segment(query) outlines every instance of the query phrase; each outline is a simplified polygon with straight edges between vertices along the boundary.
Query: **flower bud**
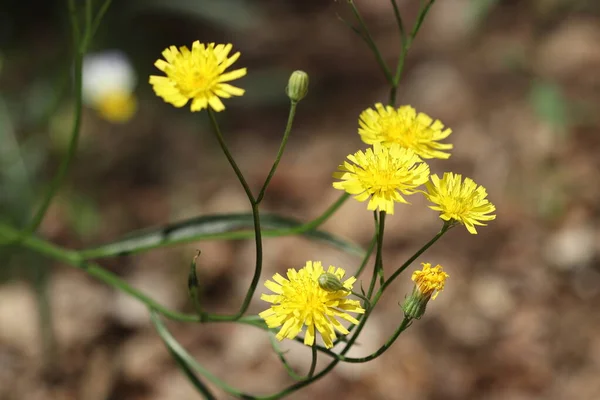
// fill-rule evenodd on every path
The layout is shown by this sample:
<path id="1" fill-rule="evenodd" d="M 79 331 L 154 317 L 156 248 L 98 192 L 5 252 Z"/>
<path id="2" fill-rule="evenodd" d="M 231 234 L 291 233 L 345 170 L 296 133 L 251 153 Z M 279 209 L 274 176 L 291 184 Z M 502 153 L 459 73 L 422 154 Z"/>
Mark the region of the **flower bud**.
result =
<path id="1" fill-rule="evenodd" d="M 426 307 L 430 299 L 435 299 L 439 293 L 444 289 L 445 282 L 449 275 L 443 271 L 442 267 L 438 265 L 432 268 L 430 263 L 422 263 L 423 269 L 414 272 L 411 279 L 415 282 L 411 295 L 407 297 L 401 306 L 406 317 L 418 319 L 425 313 Z"/>
<path id="2" fill-rule="evenodd" d="M 334 274 L 326 272 L 319 276 L 318 281 L 320 287 L 324 290 L 329 292 L 333 292 L 341 290 L 347 290 L 343 285 L 338 277 Z"/>
<path id="3" fill-rule="evenodd" d="M 306 95 L 308 91 L 309 80 L 309 76 L 306 72 L 299 70 L 295 70 L 290 76 L 286 90 L 287 95 L 292 102 L 297 102 L 303 99 Z"/>

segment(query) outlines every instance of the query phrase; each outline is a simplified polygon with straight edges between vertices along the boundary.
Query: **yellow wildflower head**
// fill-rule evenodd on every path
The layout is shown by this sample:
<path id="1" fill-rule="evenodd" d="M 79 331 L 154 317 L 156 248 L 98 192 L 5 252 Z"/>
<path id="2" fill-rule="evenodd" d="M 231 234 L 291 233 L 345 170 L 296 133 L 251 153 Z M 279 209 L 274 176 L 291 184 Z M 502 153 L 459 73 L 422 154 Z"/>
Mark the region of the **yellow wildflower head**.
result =
<path id="1" fill-rule="evenodd" d="M 316 330 L 320 333 L 327 348 L 331 348 L 336 337 L 335 329 L 344 335 L 350 333 L 336 318 L 340 318 L 355 324 L 359 322 L 347 312 L 360 313 L 365 312 L 358 301 L 346 298 L 357 278 L 351 276 L 343 282 L 343 287 L 348 290 L 330 291 L 324 290 L 319 284 L 319 277 L 325 272 L 320 261 L 307 261 L 304 267 L 298 271 L 288 268 L 287 279 L 279 274 L 275 274 L 272 281 L 266 281 L 265 286 L 276 294 L 262 294 L 261 299 L 272 304 L 270 308 L 258 314 L 266 321 L 269 328 L 281 327 L 276 336 L 277 340 L 294 339 L 306 324 L 306 330 L 304 341 L 306 345 L 312 346 L 315 341 Z M 341 280 L 345 274 L 344 269 L 329 266 L 327 272 L 335 275 Z"/>
<path id="2" fill-rule="evenodd" d="M 430 263 L 422 263 L 423 268 L 414 272 L 413 273 L 411 278 L 415 283 L 417 289 L 422 296 L 428 298 L 435 299 L 444 288 L 446 279 L 450 276 L 447 273 L 443 272 L 442 266 L 438 264 L 432 269 Z"/>
<path id="3" fill-rule="evenodd" d="M 444 125 L 438 120 L 434 120 L 424 113 L 417 113 L 415 109 L 408 105 L 402 106 L 397 109 L 377 103 L 374 109 L 370 108 L 363 111 L 359 118 L 359 133 L 363 141 L 368 144 L 381 143 L 385 145 L 396 143 L 403 147 L 410 148 L 421 157 L 427 159 L 433 158 L 446 159 L 450 157 L 449 153 L 442 151 L 453 149 L 453 144 L 438 143 L 438 141 L 446 138 L 452 133 L 452 129 L 444 129 Z"/>
<path id="4" fill-rule="evenodd" d="M 215 111 L 223 111 L 225 107 L 220 99 L 244 95 L 244 90 L 226 83 L 246 75 L 246 68 L 225 72 L 240 56 L 239 52 L 229 56 L 232 49 L 232 44 L 219 44 L 211 43 L 206 45 L 196 41 L 192 44 L 191 52 L 185 45 L 179 48 L 172 46 L 164 50 L 162 54 L 165 60 L 160 59 L 155 62 L 155 66 L 166 74 L 166 76 L 151 76 L 149 81 L 157 95 L 176 107 L 182 107 L 191 99 L 191 111 L 198 111 L 210 107 Z"/>
<path id="5" fill-rule="evenodd" d="M 427 304 L 430 299 L 435 299 L 440 292 L 444 290 L 445 282 L 449 275 L 443 271 L 442 267 L 439 264 L 432 268 L 430 263 L 422 263 L 423 268 L 414 272 L 411 278 L 415 283 L 412 293 L 406 299 L 402 305 L 405 315 L 410 318 L 419 319 L 425 312 Z"/>
<path id="6" fill-rule="evenodd" d="M 342 181 L 332 183 L 334 188 L 344 190 L 350 194 L 354 195 L 357 200 L 364 201 L 370 198 L 368 209 L 373 210 L 379 209 L 389 214 L 394 214 L 394 202 L 408 203 L 402 195 L 409 195 L 415 193 L 417 187 L 427 182 L 429 175 L 429 166 L 420 159 L 412 150 L 393 144 L 388 147 L 375 142 L 372 148 L 347 156 L 348 160 L 338 167 L 339 171 L 334 173 L 333 177 Z"/>
<path id="7" fill-rule="evenodd" d="M 429 208 L 440 212 L 440 218 L 445 221 L 463 224 L 471 234 L 477 234 L 475 225 L 486 226 L 480 221 L 487 221 L 494 220 L 496 216 L 490 213 L 495 212 L 495 207 L 487 198 L 487 193 L 485 188 L 476 184 L 471 178 L 465 178 L 463 182 L 461 175 L 448 172 L 441 179 L 436 175 L 431 176 L 431 181 L 426 183 L 427 192 L 424 193 L 428 200 L 435 204 Z"/>
<path id="8" fill-rule="evenodd" d="M 108 50 L 97 53 L 88 54 L 83 60 L 82 79 L 82 94 L 84 103 L 90 107 L 95 109 L 101 117 L 110 122 L 117 123 L 123 123 L 129 121 L 134 115 L 137 109 L 137 101 L 133 92 L 137 81 L 137 76 L 127 56 L 118 50 Z"/>

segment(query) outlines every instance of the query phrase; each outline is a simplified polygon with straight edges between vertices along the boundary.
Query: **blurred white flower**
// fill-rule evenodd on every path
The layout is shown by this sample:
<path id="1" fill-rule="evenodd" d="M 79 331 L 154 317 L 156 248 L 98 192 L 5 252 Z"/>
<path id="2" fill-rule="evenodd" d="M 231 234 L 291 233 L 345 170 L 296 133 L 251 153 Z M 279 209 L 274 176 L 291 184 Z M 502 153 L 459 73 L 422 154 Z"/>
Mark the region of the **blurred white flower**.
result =
<path id="1" fill-rule="evenodd" d="M 137 77 L 133 68 L 125 54 L 117 50 L 110 50 L 101 52 L 88 54 L 85 58 L 83 64 L 83 72 L 82 93 L 84 103 L 95 110 L 106 120 L 119 123 L 128 121 L 134 115 L 137 108 L 137 102 L 133 90 L 137 82 Z"/>

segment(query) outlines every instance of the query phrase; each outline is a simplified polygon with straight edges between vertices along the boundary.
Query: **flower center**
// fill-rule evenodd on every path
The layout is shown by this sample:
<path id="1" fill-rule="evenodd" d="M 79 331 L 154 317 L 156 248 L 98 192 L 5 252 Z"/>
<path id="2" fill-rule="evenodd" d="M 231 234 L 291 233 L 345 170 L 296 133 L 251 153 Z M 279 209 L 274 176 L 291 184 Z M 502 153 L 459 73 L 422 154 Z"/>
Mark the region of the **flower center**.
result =
<path id="1" fill-rule="evenodd" d="M 401 147 L 414 148 L 418 143 L 418 132 L 421 130 L 416 121 L 410 120 L 406 117 L 398 115 L 383 116 L 380 122 L 381 126 L 381 130 L 386 142 L 398 143 Z"/>
<path id="2" fill-rule="evenodd" d="M 187 55 L 183 55 L 173 62 L 173 66 L 167 74 L 176 84 L 178 88 L 184 96 L 192 98 L 202 93 L 207 92 L 212 90 L 218 82 L 219 73 L 217 60 L 214 56 L 206 55 L 196 55 L 191 54 Z"/>

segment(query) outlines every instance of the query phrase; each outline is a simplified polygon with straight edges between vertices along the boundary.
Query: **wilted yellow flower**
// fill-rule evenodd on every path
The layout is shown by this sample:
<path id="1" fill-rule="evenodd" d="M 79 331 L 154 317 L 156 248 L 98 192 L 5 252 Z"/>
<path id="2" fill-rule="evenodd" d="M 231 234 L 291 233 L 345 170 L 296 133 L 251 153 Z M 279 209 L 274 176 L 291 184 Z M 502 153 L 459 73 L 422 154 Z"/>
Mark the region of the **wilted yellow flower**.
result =
<path id="1" fill-rule="evenodd" d="M 424 314 L 427 304 L 430 299 L 435 299 L 440 292 L 444 290 L 445 282 L 449 275 L 443 271 L 442 266 L 438 265 L 431 269 L 431 263 L 422 263 L 423 268 L 414 272 L 411 278 L 415 283 L 412 293 L 407 297 L 402 306 L 403 311 L 407 317 L 418 319 Z"/>
<path id="2" fill-rule="evenodd" d="M 486 189 L 482 186 L 478 186 L 471 178 L 465 178 L 463 182 L 461 175 L 450 172 L 445 172 L 441 180 L 437 175 L 431 176 L 431 181 L 426 183 L 427 192 L 424 193 L 428 200 L 435 204 L 429 208 L 440 212 L 440 218 L 444 220 L 464 224 L 468 231 L 472 234 L 477 234 L 475 225 L 486 226 L 480 221 L 487 221 L 494 220 L 496 216 L 489 213 L 495 212 L 495 206 L 486 198 L 487 194 Z"/>
<path id="3" fill-rule="evenodd" d="M 229 56 L 233 44 L 220 44 L 210 43 L 206 45 L 196 41 L 192 45 L 191 52 L 185 45 L 179 48 L 172 46 L 164 50 L 162 54 L 165 60 L 160 59 L 155 62 L 155 66 L 166 74 L 166 76 L 151 76 L 149 81 L 157 95 L 176 107 L 182 107 L 191 99 L 191 111 L 198 111 L 210 107 L 215 111 L 223 111 L 225 107 L 220 99 L 244 95 L 244 90 L 226 83 L 246 75 L 246 68 L 225 72 L 240 56 L 239 52 Z"/>
<path id="4" fill-rule="evenodd" d="M 351 162 L 346 161 L 338 167 L 339 171 L 334 173 L 333 177 L 342 181 L 332 183 L 334 188 L 344 190 L 355 197 L 359 201 L 364 201 L 370 198 L 367 210 L 374 210 L 378 209 L 389 214 L 394 214 L 394 202 L 408 203 L 402 195 L 409 195 L 415 193 L 417 187 L 427 182 L 429 175 L 429 166 L 420 159 L 412 150 L 400 147 L 397 143 L 388 147 L 375 142 L 372 148 L 367 149 L 366 152 L 360 151 L 347 157 Z"/>
<path id="5" fill-rule="evenodd" d="M 410 148 L 421 157 L 426 159 L 433 158 L 446 159 L 450 157 L 449 153 L 442 151 L 453 149 L 453 144 L 438 143 L 438 141 L 446 138 L 452 133 L 452 129 L 444 129 L 444 125 L 438 120 L 434 120 L 424 113 L 417 113 L 415 109 L 408 105 L 402 106 L 397 109 L 377 103 L 374 109 L 370 108 L 363 111 L 359 118 L 359 133 L 363 141 L 368 144 L 382 143 L 386 145 L 396 143 L 403 147 Z"/>
<path id="6" fill-rule="evenodd" d="M 265 286 L 276 294 L 262 294 L 261 299 L 274 305 L 259 314 L 266 322 L 269 328 L 281 327 L 276 336 L 277 340 L 294 339 L 306 325 L 307 328 L 303 343 L 311 347 L 314 343 L 316 334 L 315 329 L 320 333 L 327 348 L 331 348 L 336 337 L 335 329 L 344 335 L 350 333 L 336 318 L 340 318 L 358 325 L 358 321 L 347 312 L 360 313 L 365 312 L 358 301 L 346 298 L 357 278 L 351 276 L 343 282 L 343 287 L 348 290 L 330 291 L 322 289 L 319 284 L 319 277 L 325 272 L 320 261 L 307 261 L 304 267 L 298 271 L 288 268 L 287 279 L 279 274 L 275 274 L 272 281 L 266 281 Z M 327 272 L 334 274 L 340 279 L 345 276 L 345 269 L 329 266 Z"/>

